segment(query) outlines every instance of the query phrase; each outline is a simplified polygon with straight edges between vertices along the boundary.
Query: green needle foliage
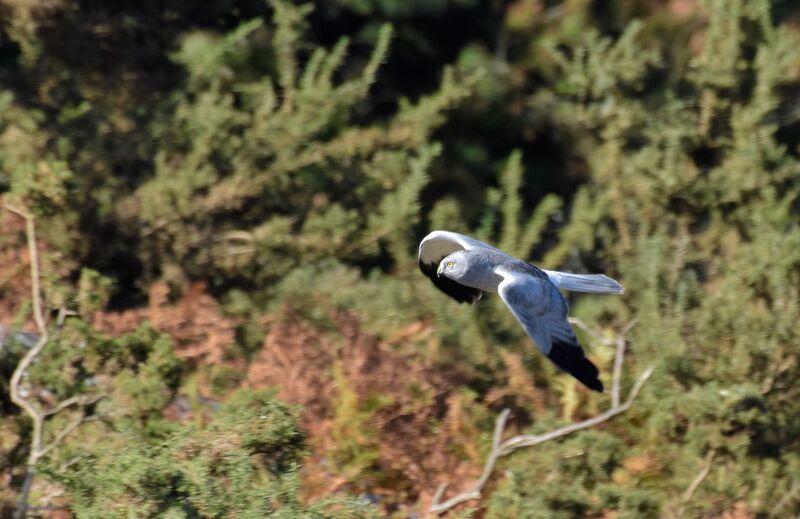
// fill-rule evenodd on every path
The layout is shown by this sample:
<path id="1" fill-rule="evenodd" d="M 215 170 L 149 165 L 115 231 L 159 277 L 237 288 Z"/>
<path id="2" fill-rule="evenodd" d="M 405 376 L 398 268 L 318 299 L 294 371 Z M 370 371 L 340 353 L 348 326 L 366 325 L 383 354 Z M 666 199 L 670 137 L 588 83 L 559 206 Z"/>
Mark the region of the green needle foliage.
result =
<path id="1" fill-rule="evenodd" d="M 417 222 L 419 193 L 426 183 L 429 165 L 440 149 L 431 142 L 431 134 L 443 120 L 443 112 L 470 92 L 468 84 L 457 80 L 451 71 L 444 71 L 439 91 L 414 102 L 402 101 L 396 114 L 384 121 L 370 124 L 358 121 L 357 112 L 365 107 L 381 61 L 386 61 L 392 28 L 383 25 L 369 59 L 356 74 L 342 72 L 350 42 L 344 37 L 332 49 L 316 48 L 300 67 L 297 44 L 306 10 L 275 2 L 274 29 L 267 44 L 261 21 L 246 22 L 224 38 L 213 40 L 200 35 L 188 37 L 175 57 L 189 71 L 188 87 L 176 96 L 174 117 L 155 123 L 154 130 L 161 141 L 154 177 L 142 185 L 124 205 L 123 214 L 139 227 L 145 264 L 168 276 L 227 280 L 236 275 L 249 285 L 270 286 L 295 267 L 331 257 L 352 262 L 376 259 L 379 240 L 389 240 L 395 253 L 408 251 L 411 226 Z M 274 71 L 269 76 L 253 77 L 251 70 L 238 74 L 237 63 L 257 60 L 257 53 L 272 52 Z"/>
<path id="2" fill-rule="evenodd" d="M 560 231 L 560 243 L 545 256 L 546 264 L 563 264 L 573 254 L 590 254 L 617 268 L 628 290 L 623 300 L 580 300 L 576 313 L 639 320 L 631 335 L 635 358 L 656 360 L 658 369 L 643 402 L 635 408 L 630 424 L 612 426 L 612 431 L 595 432 L 591 445 L 584 443 L 589 435 L 565 441 L 559 455 L 574 456 L 562 461 L 541 451 L 510 461 L 514 476 L 504 481 L 492 500 L 490 517 L 569 517 L 594 515 L 608 509 L 620 510 L 624 517 L 695 517 L 723 512 L 740 499 L 755 513 L 770 514 L 795 483 L 800 428 L 789 401 L 798 399 L 796 345 L 800 332 L 796 318 L 800 299 L 800 227 L 797 215 L 800 175 L 797 151 L 783 143 L 780 133 L 782 111 L 777 94 L 800 62 L 797 35 L 771 23 L 767 2 L 708 2 L 709 27 L 702 51 L 689 65 L 683 78 L 657 95 L 641 96 L 649 75 L 659 74 L 661 48 L 642 48 L 635 22 L 616 42 L 590 33 L 580 46 L 559 58 L 565 77 L 556 110 L 560 119 L 582 129 L 581 151 L 590 165 L 591 180 L 575 197 L 570 223 Z M 684 493 L 708 464 L 706 478 L 689 499 Z"/>
<path id="3" fill-rule="evenodd" d="M 373 517 L 366 505 L 355 500 L 330 500 L 309 506 L 303 505 L 298 498 L 297 464 L 302 453 L 304 436 L 297 424 L 297 411 L 275 401 L 269 392 L 238 392 L 216 412 L 214 423 L 204 429 L 184 425 L 157 442 L 124 428 L 112 434 L 106 434 L 90 449 L 72 449 L 69 470 L 60 470 L 54 465 L 46 470 L 54 480 L 62 483 L 75 498 L 71 508 L 79 517 L 162 517 L 179 518 L 202 517 L 273 517 L 278 518 Z"/>
<path id="4" fill-rule="evenodd" d="M 82 2 L 67 0 L 34 8 L 0 4 L 0 192 L 37 216 L 47 314 L 64 307 L 80 313 L 58 329 L 25 378 L 43 409 L 72 398 L 84 399 L 47 419 L 45 445 L 76 419 L 87 418 L 37 466 L 30 503 L 63 491 L 62 503 L 77 517 L 367 517 L 417 514 L 441 481 L 456 490 L 490 447 L 493 419 L 504 406 L 513 409 L 510 431 L 540 433 L 607 409 L 609 397 L 586 392 L 539 354 L 499 298 L 488 295 L 473 307 L 454 304 L 417 271 L 417 241 L 431 228 L 465 232 L 548 269 L 607 273 L 624 283 L 625 296 L 568 296 L 574 314 L 603 334 L 636 323 L 629 331 L 622 395 L 646 366 L 656 367 L 631 410 L 593 429 L 503 459 L 477 508 L 488 518 L 794 517 L 800 514 L 800 321 L 800 44 L 791 1 L 704 0 L 699 2 L 455 1 L 336 0 L 312 7 L 283 1 L 130 7 L 118 17 Z M 212 368 L 176 357 L 183 345 L 145 323 L 111 338 L 89 326 L 94 316 L 122 309 L 141 317 L 146 292 L 155 281 L 168 283 L 167 307 L 202 282 L 231 330 Z M 11 402 L 2 381 L 0 439 L 0 515 L 11 513 L 24 481 L 31 423 Z M 0 304 L 0 318 L 23 327 L 29 312 L 17 228 L 0 219 Z M 287 385 L 310 379 L 318 399 L 302 410 L 275 397 L 287 388 L 252 388 L 248 367 L 257 366 L 262 349 L 307 362 L 287 373 Z M 608 382 L 614 349 L 579 330 L 579 339 Z M 7 380 L 28 346 L 19 340 L 0 344 L 0 371 Z M 409 378 L 375 377 L 376 361 L 365 350 L 402 362 Z M 399 451 L 397 430 L 422 416 L 413 450 Z M 330 475 L 340 482 L 325 499 L 313 481 Z M 194 326 L 191 297 L 175 328 Z M 180 401 L 190 407 L 191 420 L 173 417 Z M 299 337 L 274 337 L 280 320 Z M 392 463 L 407 454 L 409 471 Z M 206 369 L 219 375 L 206 388 Z"/>

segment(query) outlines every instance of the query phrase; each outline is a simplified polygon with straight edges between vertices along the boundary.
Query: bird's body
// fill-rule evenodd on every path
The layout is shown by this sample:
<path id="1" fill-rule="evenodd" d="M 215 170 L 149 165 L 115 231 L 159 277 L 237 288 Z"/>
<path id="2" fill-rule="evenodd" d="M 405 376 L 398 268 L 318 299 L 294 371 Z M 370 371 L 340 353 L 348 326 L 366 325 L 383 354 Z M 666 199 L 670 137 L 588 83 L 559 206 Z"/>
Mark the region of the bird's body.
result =
<path id="1" fill-rule="evenodd" d="M 484 292 L 497 292 L 527 333 L 536 343 L 539 349 L 561 368 L 592 389 L 602 392 L 603 386 L 598 377 L 598 370 L 585 356 L 567 320 L 568 306 L 558 288 L 595 293 L 623 293 L 623 287 L 612 279 L 600 274 L 574 274 L 540 269 L 473 238 L 449 231 L 433 231 L 421 241 L 419 251 L 419 268 L 444 292 L 460 302 L 476 302 Z"/>
<path id="2" fill-rule="evenodd" d="M 458 278 L 458 283 L 487 292 L 497 293 L 500 284 L 505 278 L 495 270 L 501 267 L 507 271 L 530 275 L 540 279 L 548 279 L 544 271 L 528 263 L 493 249 L 488 249 L 477 252 L 473 249 L 454 252 L 443 259 L 453 256 L 453 259 L 463 259 L 466 269 Z M 437 274 L 441 275 L 445 274 L 447 261 L 441 261 L 437 270 Z"/>

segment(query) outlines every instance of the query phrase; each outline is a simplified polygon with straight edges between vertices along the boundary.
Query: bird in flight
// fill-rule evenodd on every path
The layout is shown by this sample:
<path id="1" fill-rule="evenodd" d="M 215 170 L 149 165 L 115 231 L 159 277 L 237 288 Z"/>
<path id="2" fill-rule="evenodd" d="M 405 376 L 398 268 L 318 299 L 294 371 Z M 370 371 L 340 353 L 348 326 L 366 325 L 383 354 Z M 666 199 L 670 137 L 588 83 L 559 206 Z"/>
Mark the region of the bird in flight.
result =
<path id="1" fill-rule="evenodd" d="M 497 292 L 528 335 L 542 352 L 559 367 L 593 390 L 603 392 L 603 387 L 597 367 L 587 359 L 567 319 L 568 306 L 559 289 L 591 293 L 622 294 L 625 290 L 618 282 L 602 274 L 576 274 L 540 269 L 476 239 L 450 231 L 438 230 L 430 233 L 421 242 L 419 248 L 419 265 L 421 270 L 439 289 L 459 302 L 476 303 L 484 292 Z"/>

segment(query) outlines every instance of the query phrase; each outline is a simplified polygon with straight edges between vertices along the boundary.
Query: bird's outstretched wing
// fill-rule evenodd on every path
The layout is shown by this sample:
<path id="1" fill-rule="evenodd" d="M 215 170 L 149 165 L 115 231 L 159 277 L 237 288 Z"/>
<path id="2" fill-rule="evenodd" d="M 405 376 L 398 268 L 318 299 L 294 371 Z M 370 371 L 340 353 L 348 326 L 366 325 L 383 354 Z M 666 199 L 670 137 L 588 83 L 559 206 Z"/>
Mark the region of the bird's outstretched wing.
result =
<path id="1" fill-rule="evenodd" d="M 516 272 L 501 266 L 494 271 L 504 279 L 498 286 L 498 293 L 526 332 L 536 343 L 540 351 L 553 361 L 558 367 L 567 372 L 591 389 L 602 392 L 604 384 L 598 379 L 599 372 L 595 365 L 586 358 L 567 319 L 568 306 L 556 287 L 547 279 L 522 272 Z"/>
<path id="2" fill-rule="evenodd" d="M 450 231 L 439 230 L 429 233 L 421 242 L 419 248 L 419 268 L 442 291 L 460 303 L 468 302 L 473 303 L 480 299 L 482 294 L 480 290 L 462 285 L 444 276 L 438 276 L 437 271 L 440 261 L 449 254 L 459 250 L 468 250 L 478 248 L 484 248 L 498 251 L 493 247 L 473 238 Z"/>

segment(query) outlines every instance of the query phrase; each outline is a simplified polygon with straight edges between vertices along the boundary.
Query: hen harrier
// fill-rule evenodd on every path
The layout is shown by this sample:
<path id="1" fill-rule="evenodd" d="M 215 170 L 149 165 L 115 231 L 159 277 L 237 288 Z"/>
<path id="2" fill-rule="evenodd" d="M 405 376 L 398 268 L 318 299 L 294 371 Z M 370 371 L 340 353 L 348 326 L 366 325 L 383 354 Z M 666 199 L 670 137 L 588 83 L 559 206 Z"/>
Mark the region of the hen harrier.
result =
<path id="1" fill-rule="evenodd" d="M 594 293 L 622 294 L 625 289 L 616 281 L 602 274 L 574 274 L 540 269 L 473 238 L 453 232 L 438 230 L 426 236 L 419 245 L 419 265 L 422 272 L 429 277 L 438 288 L 461 303 L 465 302 L 474 303 L 481 297 L 483 291 L 498 293 L 530 338 L 534 340 L 540 350 L 559 367 L 593 390 L 603 392 L 603 384 L 598 378 L 598 369 L 585 356 L 567 319 L 568 305 L 558 289 Z"/>

